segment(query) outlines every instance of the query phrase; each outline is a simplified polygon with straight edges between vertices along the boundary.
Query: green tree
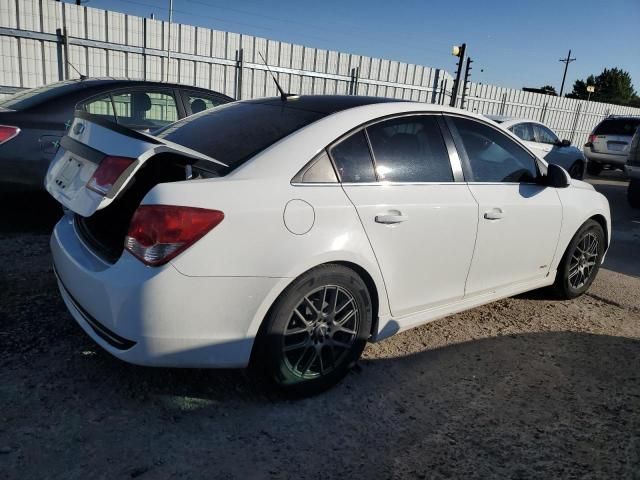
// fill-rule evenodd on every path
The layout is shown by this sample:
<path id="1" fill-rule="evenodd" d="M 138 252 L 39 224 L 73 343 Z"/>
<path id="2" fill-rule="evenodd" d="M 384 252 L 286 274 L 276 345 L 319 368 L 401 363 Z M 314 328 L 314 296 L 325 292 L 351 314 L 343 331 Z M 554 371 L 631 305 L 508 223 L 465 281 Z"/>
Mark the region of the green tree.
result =
<path id="1" fill-rule="evenodd" d="M 550 85 L 545 85 L 540 88 L 540 89 L 545 91 L 550 95 L 556 95 L 557 97 L 557 93 L 556 88 Z"/>
<path id="2" fill-rule="evenodd" d="M 584 80 L 575 80 L 572 92 L 566 97 L 581 99 L 587 99 L 589 95 L 586 88 L 589 85 L 595 86 L 595 90 L 591 95 L 591 100 L 608 103 L 624 105 L 631 105 L 636 104 L 639 100 L 637 96 L 629 73 L 623 70 L 617 68 L 605 69 L 597 76 L 590 75 Z"/>

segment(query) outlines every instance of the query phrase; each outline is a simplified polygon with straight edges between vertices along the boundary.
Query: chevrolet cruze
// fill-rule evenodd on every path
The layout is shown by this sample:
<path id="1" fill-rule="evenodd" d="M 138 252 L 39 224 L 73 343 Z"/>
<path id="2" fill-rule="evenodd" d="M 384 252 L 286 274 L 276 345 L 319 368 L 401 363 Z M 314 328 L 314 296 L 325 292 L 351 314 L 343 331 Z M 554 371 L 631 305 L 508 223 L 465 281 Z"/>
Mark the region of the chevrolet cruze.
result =
<path id="1" fill-rule="evenodd" d="M 46 188 L 67 210 L 50 238 L 54 265 L 63 299 L 76 321 L 103 349 L 128 362 L 145 365 L 181 367 L 245 367 L 251 362 L 261 366 L 275 383 L 295 394 L 319 392 L 340 380 L 359 357 L 368 341 L 377 341 L 438 318 L 528 290 L 552 286 L 561 298 L 573 298 L 585 292 L 594 280 L 609 243 L 611 228 L 608 201 L 588 184 L 571 178 L 562 168 L 536 157 L 517 137 L 478 115 L 437 105 L 352 96 L 286 96 L 233 103 L 180 120 L 151 137 L 79 111 L 46 178 Z"/>

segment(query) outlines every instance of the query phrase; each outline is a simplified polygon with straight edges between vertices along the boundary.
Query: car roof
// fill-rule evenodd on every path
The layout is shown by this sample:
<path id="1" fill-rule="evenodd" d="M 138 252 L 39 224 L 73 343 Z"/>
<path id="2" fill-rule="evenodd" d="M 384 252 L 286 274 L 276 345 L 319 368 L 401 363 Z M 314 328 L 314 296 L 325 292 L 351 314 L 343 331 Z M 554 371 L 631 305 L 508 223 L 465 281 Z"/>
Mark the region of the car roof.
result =
<path id="1" fill-rule="evenodd" d="M 250 103 L 284 107 L 316 112 L 328 115 L 334 113 L 353 108 L 372 104 L 400 102 L 407 103 L 403 101 L 391 98 L 364 96 L 346 95 L 293 95 L 284 100 L 280 97 L 269 97 L 243 101 L 243 103 Z"/>

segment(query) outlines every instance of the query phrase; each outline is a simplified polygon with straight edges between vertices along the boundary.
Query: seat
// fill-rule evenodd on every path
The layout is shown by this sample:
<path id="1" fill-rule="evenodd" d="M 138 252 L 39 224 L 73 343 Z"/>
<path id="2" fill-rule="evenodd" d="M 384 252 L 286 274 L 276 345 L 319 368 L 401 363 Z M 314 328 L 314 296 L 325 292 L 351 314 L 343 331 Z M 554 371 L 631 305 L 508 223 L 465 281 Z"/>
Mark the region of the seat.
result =
<path id="1" fill-rule="evenodd" d="M 190 103 L 192 114 L 195 114 L 203 111 L 207 109 L 207 107 L 205 101 L 201 99 L 197 98 L 198 99 L 195 99 Z"/>

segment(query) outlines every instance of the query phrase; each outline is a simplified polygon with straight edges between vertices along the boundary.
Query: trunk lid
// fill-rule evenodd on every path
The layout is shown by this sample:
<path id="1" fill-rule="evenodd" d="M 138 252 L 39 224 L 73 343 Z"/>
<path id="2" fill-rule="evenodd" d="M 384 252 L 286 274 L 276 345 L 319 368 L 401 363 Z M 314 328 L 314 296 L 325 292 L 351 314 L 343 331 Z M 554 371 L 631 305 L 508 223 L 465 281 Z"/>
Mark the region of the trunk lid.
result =
<path id="1" fill-rule="evenodd" d="M 61 141 L 61 147 L 50 166 L 45 179 L 45 187 L 50 194 L 65 207 L 84 217 L 88 217 L 111 204 L 127 187 L 141 167 L 150 159 L 158 154 L 173 153 L 185 159 L 187 164 L 195 165 L 216 175 L 226 165 L 201 153 L 171 142 L 146 134 L 134 131 L 85 112 L 77 112 L 67 134 Z M 103 194 L 88 186 L 101 164 L 108 157 L 119 157 L 131 161 Z"/>

